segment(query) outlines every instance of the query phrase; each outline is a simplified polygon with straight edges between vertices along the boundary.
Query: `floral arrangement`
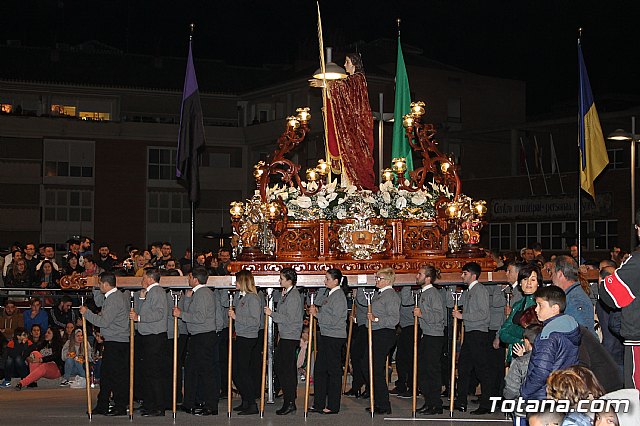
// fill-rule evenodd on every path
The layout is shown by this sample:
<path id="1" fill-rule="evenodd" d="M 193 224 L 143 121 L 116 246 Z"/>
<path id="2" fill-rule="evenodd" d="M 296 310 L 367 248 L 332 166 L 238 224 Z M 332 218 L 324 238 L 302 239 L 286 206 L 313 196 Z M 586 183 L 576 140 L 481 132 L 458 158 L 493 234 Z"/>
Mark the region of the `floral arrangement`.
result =
<path id="1" fill-rule="evenodd" d="M 415 192 L 398 189 L 391 180 L 380 184 L 378 193 L 367 190 L 360 190 L 354 186 L 339 186 L 335 180 L 321 188 L 313 195 L 303 195 L 297 187 L 276 185 L 268 188 L 267 195 L 270 202 L 280 197 L 288 209 L 288 217 L 293 220 L 305 220 L 324 219 L 329 220 L 350 218 L 350 207 L 356 202 L 363 201 L 370 204 L 377 215 L 384 218 L 427 219 L 435 218 L 435 202 L 441 195 L 451 199 L 453 195 L 444 185 L 439 185 L 433 182 L 428 183 L 426 187 Z M 305 183 L 300 183 L 311 191 L 317 189 L 317 182 Z"/>

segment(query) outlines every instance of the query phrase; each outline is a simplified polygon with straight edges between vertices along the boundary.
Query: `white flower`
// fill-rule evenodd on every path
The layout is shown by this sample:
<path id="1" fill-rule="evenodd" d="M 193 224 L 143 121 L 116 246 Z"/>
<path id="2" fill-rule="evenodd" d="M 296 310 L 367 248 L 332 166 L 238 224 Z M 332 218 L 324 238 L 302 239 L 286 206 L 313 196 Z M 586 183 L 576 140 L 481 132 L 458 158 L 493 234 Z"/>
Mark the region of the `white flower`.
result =
<path id="1" fill-rule="evenodd" d="M 380 209 L 380 215 L 383 217 L 387 218 L 389 215 L 388 211 L 385 209 Z"/>
<path id="2" fill-rule="evenodd" d="M 329 205 L 329 201 L 323 196 L 318 196 L 317 199 L 317 203 L 319 207 L 323 209 L 328 207 Z"/>
<path id="3" fill-rule="evenodd" d="M 318 183 L 313 181 L 308 183 L 307 188 L 310 191 L 315 191 L 318 187 Z"/>
<path id="4" fill-rule="evenodd" d="M 346 218 L 346 210 L 341 208 L 341 209 L 338 210 L 336 216 L 338 219 L 342 219 Z"/>
<path id="5" fill-rule="evenodd" d="M 352 195 L 357 191 L 357 187 L 353 185 L 350 185 L 346 187 L 346 190 L 347 194 Z"/>
<path id="6" fill-rule="evenodd" d="M 383 200 L 386 204 L 390 204 L 391 202 L 391 195 L 387 192 L 382 192 L 382 196 Z"/>
<path id="7" fill-rule="evenodd" d="M 288 192 L 281 192 L 283 193 L 279 193 L 278 196 L 279 197 L 284 201 L 287 201 L 288 199 Z"/>
<path id="8" fill-rule="evenodd" d="M 398 190 L 397 192 L 399 196 L 404 197 L 408 195 L 408 192 L 405 190 Z"/>
<path id="9" fill-rule="evenodd" d="M 397 199 L 395 204 L 396 208 L 401 209 L 405 208 L 407 205 L 407 199 L 402 196 Z"/>
<path id="10" fill-rule="evenodd" d="M 288 192 L 290 193 L 294 193 L 298 190 L 294 187 L 292 186 L 288 188 Z"/>
<path id="11" fill-rule="evenodd" d="M 328 202 L 331 202 L 337 198 L 338 194 L 335 192 L 330 192 L 326 198 Z"/>
<path id="12" fill-rule="evenodd" d="M 304 209 L 309 208 L 312 206 L 312 201 L 309 197 L 305 196 L 301 196 L 297 198 L 297 205 Z"/>
<path id="13" fill-rule="evenodd" d="M 411 198 L 411 201 L 414 205 L 419 206 L 425 203 L 426 201 L 426 197 L 422 194 L 418 193 Z"/>
<path id="14" fill-rule="evenodd" d="M 394 188 L 393 183 L 392 181 L 387 181 L 381 184 L 380 185 L 380 190 L 383 191 L 389 191 L 393 189 Z"/>
<path id="15" fill-rule="evenodd" d="M 370 195 L 364 198 L 365 203 L 373 204 L 377 201 Z"/>
<path id="16" fill-rule="evenodd" d="M 326 192 L 329 193 L 333 193 L 335 190 L 337 186 L 337 179 L 334 179 L 332 182 L 325 186 Z"/>
<path id="17" fill-rule="evenodd" d="M 347 197 L 344 197 L 338 200 L 338 205 L 340 205 L 344 203 L 346 201 Z"/>
<path id="18" fill-rule="evenodd" d="M 303 181 L 302 182 L 301 180 L 300 185 L 305 188 L 307 187 L 307 183 Z"/>

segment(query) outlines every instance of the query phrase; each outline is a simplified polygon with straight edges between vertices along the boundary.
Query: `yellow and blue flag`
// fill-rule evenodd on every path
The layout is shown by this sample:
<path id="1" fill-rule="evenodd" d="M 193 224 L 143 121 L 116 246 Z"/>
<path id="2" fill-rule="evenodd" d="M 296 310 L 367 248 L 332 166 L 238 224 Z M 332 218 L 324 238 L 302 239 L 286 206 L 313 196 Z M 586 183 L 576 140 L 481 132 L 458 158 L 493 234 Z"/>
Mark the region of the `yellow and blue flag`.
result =
<path id="1" fill-rule="evenodd" d="M 582 53 L 580 42 L 578 42 L 579 78 L 579 146 L 581 159 L 580 166 L 580 176 L 581 188 L 595 199 L 595 195 L 594 180 L 604 169 L 608 165 L 609 161 L 605 143 L 594 101 L 587 72 Z"/>

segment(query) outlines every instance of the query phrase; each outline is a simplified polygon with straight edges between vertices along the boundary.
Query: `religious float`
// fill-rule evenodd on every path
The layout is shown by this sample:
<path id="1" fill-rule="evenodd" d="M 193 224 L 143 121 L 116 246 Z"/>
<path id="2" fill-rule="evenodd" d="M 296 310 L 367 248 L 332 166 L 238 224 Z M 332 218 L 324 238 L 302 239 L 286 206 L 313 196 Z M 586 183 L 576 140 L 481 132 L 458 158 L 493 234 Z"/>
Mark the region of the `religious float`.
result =
<path id="1" fill-rule="evenodd" d="M 424 102 L 413 102 L 410 113 L 404 116 L 403 123 L 408 141 L 419 162 L 414 171 L 407 171 L 406 158 L 394 158 L 391 167 L 383 170 L 377 190 L 364 190 L 331 178 L 330 165 L 321 158 L 316 167 L 307 169 L 302 179 L 300 166 L 287 157 L 304 139 L 309 131 L 310 112 L 308 108 L 298 108 L 296 116 L 287 117 L 286 129 L 278 139 L 277 147 L 267 161 L 256 164 L 253 172 L 257 188 L 250 200 L 232 202 L 230 211 L 234 237 L 234 261 L 230 265 L 231 273 L 246 268 L 258 275 L 271 275 L 286 267 L 292 267 L 302 274 L 322 274 L 325 270 L 335 267 L 348 274 L 371 274 L 379 268 L 390 267 L 400 273 L 414 273 L 422 264 L 430 263 L 444 272 L 457 272 L 468 261 L 478 262 L 484 270 L 491 271 L 496 266 L 479 245 L 480 231 L 485 223 L 486 201 L 475 201 L 462 193 L 457 164 L 438 149 L 435 126 L 423 122 L 425 111 Z"/>

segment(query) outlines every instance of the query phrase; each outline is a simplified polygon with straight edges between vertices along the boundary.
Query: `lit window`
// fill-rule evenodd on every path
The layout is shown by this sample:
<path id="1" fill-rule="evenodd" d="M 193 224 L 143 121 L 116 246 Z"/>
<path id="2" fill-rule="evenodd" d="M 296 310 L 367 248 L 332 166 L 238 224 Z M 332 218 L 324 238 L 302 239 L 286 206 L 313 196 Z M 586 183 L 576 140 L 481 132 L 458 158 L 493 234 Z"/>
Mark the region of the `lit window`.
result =
<path id="1" fill-rule="evenodd" d="M 110 119 L 110 113 L 100 112 L 88 112 L 82 111 L 79 113 L 79 117 L 83 120 L 100 121 L 109 121 Z"/>
<path id="2" fill-rule="evenodd" d="M 0 104 L 0 112 L 3 113 L 9 114 L 12 112 L 13 108 L 11 104 Z"/>
<path id="3" fill-rule="evenodd" d="M 74 106 L 68 106 L 64 105 L 52 104 L 51 107 L 51 112 L 57 115 L 66 116 L 71 116 L 75 117 L 76 115 L 76 107 Z"/>

